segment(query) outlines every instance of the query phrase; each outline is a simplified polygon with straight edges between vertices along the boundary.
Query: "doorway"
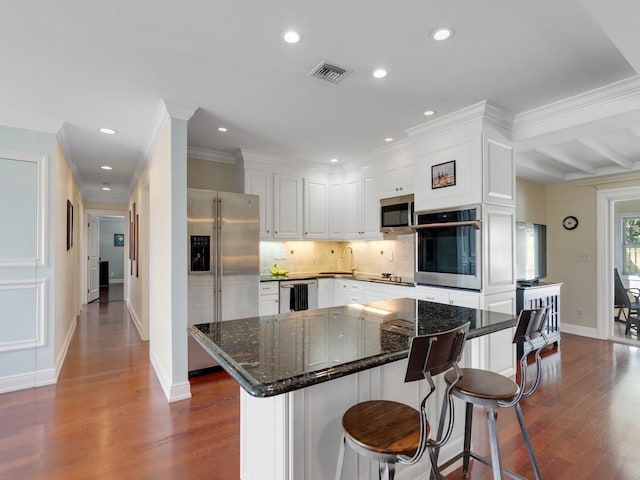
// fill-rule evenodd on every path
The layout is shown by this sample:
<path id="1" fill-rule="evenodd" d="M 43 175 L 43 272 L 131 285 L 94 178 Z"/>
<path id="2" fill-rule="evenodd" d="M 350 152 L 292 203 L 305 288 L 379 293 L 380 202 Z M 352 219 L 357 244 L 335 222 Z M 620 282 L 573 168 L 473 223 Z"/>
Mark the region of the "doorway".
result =
<path id="1" fill-rule="evenodd" d="M 626 286 L 629 287 L 629 281 L 636 282 L 635 275 L 629 275 L 629 269 L 625 268 L 623 250 L 622 219 L 626 213 L 640 213 L 640 187 L 629 187 L 618 189 L 599 191 L 597 195 L 597 235 L 598 249 L 605 253 L 598 256 L 598 279 L 597 284 L 598 298 L 603 300 L 598 303 L 598 338 L 602 338 L 635 345 L 640 343 L 636 335 L 624 335 L 624 326 L 613 320 L 614 314 L 613 269 L 618 268 Z"/>

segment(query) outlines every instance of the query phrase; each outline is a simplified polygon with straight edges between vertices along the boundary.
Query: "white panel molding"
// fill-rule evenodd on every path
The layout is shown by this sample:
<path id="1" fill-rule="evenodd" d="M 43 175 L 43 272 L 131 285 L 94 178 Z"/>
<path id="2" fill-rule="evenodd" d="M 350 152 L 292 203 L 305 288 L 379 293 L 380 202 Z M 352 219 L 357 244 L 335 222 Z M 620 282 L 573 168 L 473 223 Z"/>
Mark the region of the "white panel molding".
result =
<path id="1" fill-rule="evenodd" d="M 627 158 L 617 152 L 607 145 L 595 139 L 595 138 L 586 137 L 578 140 L 581 144 L 611 161 L 626 169 L 632 169 L 632 162 Z"/>
<path id="2" fill-rule="evenodd" d="M 544 155 L 552 159 L 590 175 L 596 175 L 596 168 L 586 165 L 584 162 L 567 155 L 552 147 L 537 147 L 535 150 Z"/>
<path id="3" fill-rule="evenodd" d="M 36 164 L 37 178 L 37 205 L 37 229 L 36 258 L 28 258 L 20 259 L 0 257 L 0 267 L 24 267 L 45 266 L 47 262 L 47 250 L 46 246 L 47 230 L 48 225 L 45 204 L 48 197 L 48 172 L 47 163 L 48 157 L 46 154 L 26 152 L 12 150 L 0 149 L 0 159 L 4 158 L 9 160 L 31 162 Z"/>
<path id="4" fill-rule="evenodd" d="M 71 321 L 64 340 L 62 347 L 60 351 L 56 357 L 54 365 L 56 382 L 61 370 L 72 338 L 74 333 L 77 326 L 77 318 L 78 317 L 74 316 Z"/>
<path id="5" fill-rule="evenodd" d="M 0 352 L 6 352 L 30 349 L 47 346 L 46 338 L 47 328 L 46 316 L 47 308 L 48 279 L 25 279 L 27 280 L 4 281 L 0 282 L 0 290 L 34 290 L 36 297 L 36 317 L 34 320 L 34 336 L 31 338 L 26 338 L 19 341 L 9 342 L 0 342 Z"/>
<path id="6" fill-rule="evenodd" d="M 230 153 L 207 149 L 195 147 L 187 147 L 187 157 L 216 162 L 235 165 L 236 163 L 236 158 L 234 154 Z"/>
<path id="7" fill-rule="evenodd" d="M 156 374 L 156 376 L 165 395 L 169 403 L 191 398 L 190 385 L 188 381 L 174 384 L 167 378 L 164 375 L 155 356 L 150 351 L 150 358 L 151 364 Z"/>

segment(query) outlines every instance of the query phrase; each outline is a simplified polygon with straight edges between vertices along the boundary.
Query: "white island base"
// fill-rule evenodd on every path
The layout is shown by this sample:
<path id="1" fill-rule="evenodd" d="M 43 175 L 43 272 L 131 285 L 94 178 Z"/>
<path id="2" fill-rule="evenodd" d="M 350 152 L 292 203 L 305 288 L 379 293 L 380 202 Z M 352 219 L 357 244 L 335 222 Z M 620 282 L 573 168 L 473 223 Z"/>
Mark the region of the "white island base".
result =
<path id="1" fill-rule="evenodd" d="M 276 396 L 261 398 L 250 396 L 241 387 L 240 404 L 240 463 L 241 480 L 326 480 L 334 478 L 342 431 L 341 422 L 343 413 L 351 406 L 362 401 L 374 399 L 394 400 L 418 407 L 425 394 L 425 382 L 403 383 L 407 359 L 405 359 Z M 486 336 L 467 340 L 462 365 L 490 369 L 510 376 L 514 374 L 514 350 L 512 344 L 512 328 Z M 357 455 L 351 449 L 346 448 L 342 480 L 378 479 L 378 464 Z M 455 431 L 439 455 L 442 462 L 463 450 L 464 414 L 464 403 L 456 399 Z M 429 479 L 430 466 L 427 453 L 418 464 L 411 466 L 397 465 L 396 480 Z M 442 397 L 442 379 L 438 377 L 435 397 L 429 406 L 429 421 L 435 434 Z"/>

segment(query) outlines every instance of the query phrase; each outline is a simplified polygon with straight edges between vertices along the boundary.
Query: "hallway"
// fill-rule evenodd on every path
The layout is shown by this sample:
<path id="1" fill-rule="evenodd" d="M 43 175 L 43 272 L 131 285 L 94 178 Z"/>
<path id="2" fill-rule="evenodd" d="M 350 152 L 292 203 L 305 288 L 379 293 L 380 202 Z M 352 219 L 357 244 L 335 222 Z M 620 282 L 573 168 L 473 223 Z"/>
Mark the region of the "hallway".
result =
<path id="1" fill-rule="evenodd" d="M 0 476 L 3 480 L 42 479 L 52 480 L 99 479 L 239 479 L 239 463 L 238 386 L 225 373 L 218 373 L 192 382 L 192 399 L 168 404 L 149 362 L 148 343 L 141 341 L 122 301 L 85 305 L 72 340 L 57 385 L 0 394 Z"/>

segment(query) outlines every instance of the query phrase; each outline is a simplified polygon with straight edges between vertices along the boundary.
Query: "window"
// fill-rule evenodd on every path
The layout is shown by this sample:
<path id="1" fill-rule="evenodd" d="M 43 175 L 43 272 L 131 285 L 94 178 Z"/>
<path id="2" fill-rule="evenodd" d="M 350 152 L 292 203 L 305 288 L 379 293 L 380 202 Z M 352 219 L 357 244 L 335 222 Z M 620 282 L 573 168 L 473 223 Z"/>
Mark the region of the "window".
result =
<path id="1" fill-rule="evenodd" d="M 640 273 L 640 216 L 622 217 L 623 237 L 624 272 L 626 274 L 633 274 Z"/>

